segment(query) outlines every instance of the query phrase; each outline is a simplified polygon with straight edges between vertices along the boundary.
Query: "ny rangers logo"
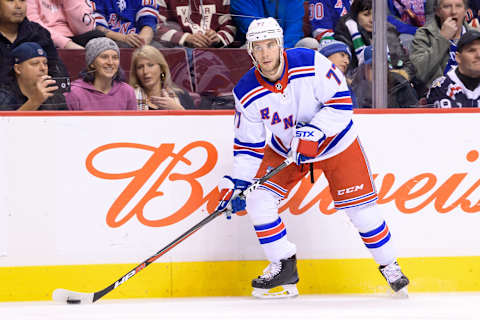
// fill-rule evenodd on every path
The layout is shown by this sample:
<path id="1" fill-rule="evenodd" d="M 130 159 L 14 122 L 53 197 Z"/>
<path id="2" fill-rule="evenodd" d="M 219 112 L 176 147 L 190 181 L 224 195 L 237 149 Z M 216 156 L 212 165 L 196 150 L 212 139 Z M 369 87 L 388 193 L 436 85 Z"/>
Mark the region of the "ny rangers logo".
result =
<path id="1" fill-rule="evenodd" d="M 126 6 L 126 1 L 124 0 L 117 0 L 117 6 L 122 13 L 126 8 L 127 4 Z"/>

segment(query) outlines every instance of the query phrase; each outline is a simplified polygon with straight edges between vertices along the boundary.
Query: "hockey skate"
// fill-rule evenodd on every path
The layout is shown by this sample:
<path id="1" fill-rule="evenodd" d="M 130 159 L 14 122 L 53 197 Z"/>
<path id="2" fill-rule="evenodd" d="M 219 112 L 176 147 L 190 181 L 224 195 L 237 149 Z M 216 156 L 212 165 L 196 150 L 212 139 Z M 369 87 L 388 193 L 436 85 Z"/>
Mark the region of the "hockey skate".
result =
<path id="1" fill-rule="evenodd" d="M 402 272 L 397 262 L 396 261 L 386 266 L 379 266 L 379 270 L 383 276 L 387 281 L 394 292 L 394 298 L 408 298 L 408 294 L 407 287 L 409 283 L 408 279 Z"/>
<path id="2" fill-rule="evenodd" d="M 296 285 L 299 280 L 296 263 L 296 256 L 294 255 L 288 259 L 284 259 L 277 263 L 270 263 L 268 267 L 264 270 L 262 275 L 257 278 L 252 280 L 252 286 L 253 288 L 252 295 L 257 298 L 267 299 L 270 298 L 285 298 L 298 296 L 298 291 Z"/>

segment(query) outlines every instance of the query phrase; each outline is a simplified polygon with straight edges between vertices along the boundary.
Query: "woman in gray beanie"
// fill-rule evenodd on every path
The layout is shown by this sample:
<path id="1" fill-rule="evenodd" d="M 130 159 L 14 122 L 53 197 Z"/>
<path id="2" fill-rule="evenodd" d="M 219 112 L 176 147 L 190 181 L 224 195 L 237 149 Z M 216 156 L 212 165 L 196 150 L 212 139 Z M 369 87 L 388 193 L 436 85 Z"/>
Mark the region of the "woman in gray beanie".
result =
<path id="1" fill-rule="evenodd" d="M 119 67 L 120 63 L 120 50 L 116 43 L 112 40 L 106 37 L 91 39 L 86 46 L 85 58 L 86 62 L 86 70 L 81 73 L 82 79 L 77 80 L 72 83 L 70 92 L 66 94 L 66 102 L 70 110 L 136 110 L 137 106 L 134 90 L 126 83 L 122 81 L 123 73 Z"/>

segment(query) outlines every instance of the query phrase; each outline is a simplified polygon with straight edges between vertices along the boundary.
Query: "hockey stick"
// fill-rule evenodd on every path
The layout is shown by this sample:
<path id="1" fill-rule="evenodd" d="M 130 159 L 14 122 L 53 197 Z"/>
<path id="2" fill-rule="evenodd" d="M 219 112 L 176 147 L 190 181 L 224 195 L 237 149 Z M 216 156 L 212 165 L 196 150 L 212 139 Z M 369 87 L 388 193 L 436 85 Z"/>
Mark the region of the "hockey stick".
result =
<path id="1" fill-rule="evenodd" d="M 101 298 L 108 293 L 112 291 L 148 266 L 153 262 L 200 229 L 202 227 L 223 213 L 225 209 L 215 211 L 189 229 L 162 249 L 135 267 L 116 281 L 107 287 L 99 291 L 91 293 L 77 292 L 64 289 L 56 289 L 53 291 L 52 298 L 55 301 L 63 303 L 76 304 L 82 303 L 87 304 L 93 303 Z M 294 161 L 289 157 L 281 163 L 281 164 L 253 183 L 238 196 L 245 196 L 286 167 Z"/>

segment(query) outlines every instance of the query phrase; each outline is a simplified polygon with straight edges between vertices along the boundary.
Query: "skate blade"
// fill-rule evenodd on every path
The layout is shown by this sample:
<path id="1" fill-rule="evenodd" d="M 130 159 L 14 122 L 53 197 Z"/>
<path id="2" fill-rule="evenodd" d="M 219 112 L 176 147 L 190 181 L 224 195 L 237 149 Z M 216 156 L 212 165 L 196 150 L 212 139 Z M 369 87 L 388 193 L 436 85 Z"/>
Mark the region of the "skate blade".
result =
<path id="1" fill-rule="evenodd" d="M 408 299 L 409 295 L 408 294 L 408 290 L 406 286 L 398 291 L 393 293 L 392 297 L 396 299 Z"/>
<path id="2" fill-rule="evenodd" d="M 297 288 L 295 284 L 291 284 L 289 285 L 284 285 L 269 289 L 253 288 L 252 294 L 255 298 L 264 299 L 277 299 L 290 298 L 298 296 L 298 292 Z"/>

